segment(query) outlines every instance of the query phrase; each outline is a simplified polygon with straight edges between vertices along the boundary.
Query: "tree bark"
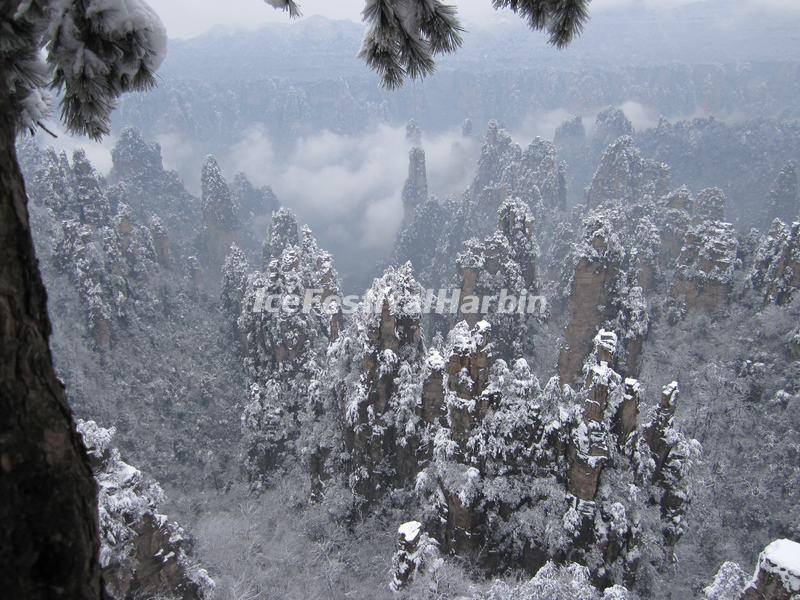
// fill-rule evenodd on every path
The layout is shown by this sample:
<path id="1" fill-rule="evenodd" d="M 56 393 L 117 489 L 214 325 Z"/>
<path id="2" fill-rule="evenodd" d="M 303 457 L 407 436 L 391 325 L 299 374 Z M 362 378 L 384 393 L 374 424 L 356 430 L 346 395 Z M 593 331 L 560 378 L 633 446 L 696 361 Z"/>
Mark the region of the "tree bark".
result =
<path id="1" fill-rule="evenodd" d="M 39 271 L 30 230 L 26 193 L 15 150 L 15 124 L 7 99 L 9 95 L 0 85 L 0 597 L 18 600 L 57 599 L 81 600 L 101 598 L 96 487 L 81 438 L 77 433 L 72 413 L 66 401 L 63 385 L 55 375 L 49 344 L 51 329 L 46 306 L 46 295 Z"/>

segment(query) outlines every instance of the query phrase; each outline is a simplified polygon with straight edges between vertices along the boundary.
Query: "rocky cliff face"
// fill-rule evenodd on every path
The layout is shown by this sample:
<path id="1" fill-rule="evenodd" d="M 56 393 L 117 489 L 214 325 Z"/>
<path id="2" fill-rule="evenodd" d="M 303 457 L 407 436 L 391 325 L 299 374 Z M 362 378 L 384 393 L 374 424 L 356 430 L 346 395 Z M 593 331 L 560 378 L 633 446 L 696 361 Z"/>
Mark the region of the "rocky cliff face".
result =
<path id="1" fill-rule="evenodd" d="M 613 317 L 613 301 L 616 296 L 622 274 L 624 250 L 614 229 L 604 218 L 586 220 L 584 237 L 571 253 L 571 263 L 574 269 L 569 285 L 566 313 L 568 323 L 564 335 L 564 341 L 559 354 L 558 367 L 559 375 L 565 383 L 574 381 L 591 347 L 592 337 L 602 323 Z"/>
<path id="2" fill-rule="evenodd" d="M 242 244 L 241 224 L 236 204 L 229 188 L 214 157 L 208 156 L 203 165 L 201 177 L 203 230 L 198 243 L 198 248 L 204 255 L 205 261 L 215 275 L 221 267 L 232 244 Z"/>
<path id="3" fill-rule="evenodd" d="M 769 544 L 760 555 L 754 576 L 742 595 L 740 600 L 790 600 L 800 594 L 800 544 L 787 539 L 778 539 Z"/>
<path id="4" fill-rule="evenodd" d="M 566 306 L 566 324 L 559 360 L 559 372 L 564 381 L 573 381 L 590 348 L 592 332 L 600 327 L 608 326 L 621 331 L 621 355 L 629 373 L 638 373 L 643 344 L 648 332 L 651 310 L 649 300 L 671 295 L 675 303 L 673 311 L 678 317 L 693 313 L 716 314 L 726 309 L 733 291 L 735 270 L 741 266 L 739 242 L 733 226 L 723 221 L 726 200 L 723 192 L 717 188 L 706 188 L 695 198 L 685 186 L 664 194 L 668 171 L 664 166 L 644 160 L 629 138 L 622 138 L 607 148 L 589 191 L 590 204 L 599 205 L 584 218 L 584 238 L 570 250 L 562 279 Z"/>
<path id="5" fill-rule="evenodd" d="M 587 208 L 592 209 L 600 206 L 605 202 L 637 203 L 646 195 L 657 197 L 663 195 L 669 190 L 669 168 L 665 165 L 642 157 L 630 136 L 623 136 L 611 144 L 603 154 L 587 194 Z"/>
<path id="6" fill-rule="evenodd" d="M 299 230 L 295 214 L 282 208 L 273 215 L 263 253 L 264 268 L 244 275 L 246 268 L 241 252 L 236 249 L 228 256 L 222 300 L 228 308 L 231 320 L 236 323 L 236 334 L 244 348 L 244 364 L 249 380 L 249 395 L 242 418 L 245 469 L 252 484 L 257 487 L 268 481 L 287 455 L 296 455 L 292 444 L 298 436 L 301 416 L 312 408 L 313 401 L 308 396 L 308 387 L 320 367 L 318 361 L 341 326 L 339 281 L 330 254 L 320 249 L 309 228 Z"/>
<path id="7" fill-rule="evenodd" d="M 456 260 L 460 282 L 460 302 L 458 320 L 464 320 L 471 326 L 491 315 L 495 338 L 495 347 L 498 355 L 508 359 L 523 354 L 523 346 L 530 346 L 529 334 L 546 312 L 546 306 L 536 307 L 534 298 L 539 290 L 538 272 L 539 250 L 534 231 L 535 225 L 530 209 L 522 200 L 505 200 L 498 211 L 498 223 L 497 230 L 481 242 L 474 240 L 467 241 Z"/>
<path id="8" fill-rule="evenodd" d="M 748 283 L 763 299 L 763 303 L 783 305 L 791 301 L 800 285 L 800 222 L 795 222 L 790 226 L 776 219 L 756 251 L 751 271 L 748 277 Z"/>
<path id="9" fill-rule="evenodd" d="M 457 323 L 442 346 L 424 353 L 420 336 L 418 308 L 422 292 L 405 269 L 387 272 L 368 293 L 381 309 L 360 314 L 332 347 L 335 358 L 325 379 L 343 381 L 333 386 L 343 413 L 343 442 L 347 451 L 347 484 L 363 502 L 374 503 L 394 490 L 414 487 L 419 504 L 415 516 L 440 550 L 475 559 L 490 572 L 513 565 L 535 572 L 549 560 L 574 560 L 586 564 L 603 585 L 634 582 L 642 558 L 645 521 L 658 534 L 660 562 L 683 531 L 682 519 L 689 497 L 685 476 L 699 452 L 699 445 L 683 437 L 673 425 L 677 384 L 670 384 L 642 424 L 638 420 L 643 388 L 636 380 L 618 375 L 618 341 L 615 333 L 601 330 L 585 370 L 585 382 L 577 391 L 553 379 L 543 391 L 524 359 L 509 364 L 496 357 L 493 328 L 487 321 Z M 397 578 L 401 587 L 412 568 L 405 558 Z M 415 550 L 402 546 L 400 553 L 406 558 Z M 630 487 L 618 486 L 620 480 L 629 481 Z"/>
<path id="10" fill-rule="evenodd" d="M 467 240 L 475 237 L 479 239 L 491 234 L 499 209 L 507 199 L 519 200 L 526 204 L 537 223 L 548 223 L 565 208 L 566 192 L 565 165 L 559 160 L 554 145 L 538 137 L 524 150 L 511 139 L 510 135 L 495 122 L 490 122 L 474 179 L 462 198 L 449 202 L 445 208 L 447 219 L 437 238 L 439 242 L 432 261 L 428 264 L 414 264 L 422 280 L 435 286 L 452 280 L 452 261 Z M 549 232 L 548 228 L 542 227 L 540 232 Z"/>
<path id="11" fill-rule="evenodd" d="M 99 486 L 99 504 L 101 543 L 100 559 L 106 595 L 115 600 L 146 596 L 178 598 L 182 600 L 204 600 L 212 597 L 215 585 L 205 570 L 197 566 L 193 558 L 191 541 L 180 527 L 158 511 L 165 500 L 164 492 L 156 482 L 149 480 L 137 469 L 122 461 L 119 451 L 111 445 L 115 430 L 102 428 L 92 421 L 78 421 L 78 431 L 82 436 L 90 457 L 92 469 Z"/>
<path id="12" fill-rule="evenodd" d="M 410 150 L 408 176 L 402 192 L 403 218 L 401 225 L 401 229 L 407 227 L 412 221 L 415 213 L 418 207 L 428 201 L 428 188 L 426 167 L 425 160 L 425 151 L 420 147 L 415 147 Z"/>
<path id="13" fill-rule="evenodd" d="M 732 225 L 718 221 L 705 221 L 699 225 L 690 229 L 685 236 L 673 281 L 671 294 L 680 302 L 685 304 L 686 310 L 690 312 L 697 311 L 711 313 L 725 308 L 729 302 L 734 280 L 734 270 L 737 265 L 738 242 Z"/>

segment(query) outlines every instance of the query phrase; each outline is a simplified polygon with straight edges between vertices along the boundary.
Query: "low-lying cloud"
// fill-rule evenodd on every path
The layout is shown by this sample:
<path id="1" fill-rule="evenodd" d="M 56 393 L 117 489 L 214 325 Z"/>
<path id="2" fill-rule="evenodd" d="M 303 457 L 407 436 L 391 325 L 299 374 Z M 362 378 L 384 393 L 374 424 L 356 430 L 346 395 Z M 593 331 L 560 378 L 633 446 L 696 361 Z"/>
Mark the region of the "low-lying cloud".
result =
<path id="1" fill-rule="evenodd" d="M 238 172 L 243 172 L 254 185 L 272 187 L 282 204 L 296 212 L 300 221 L 311 226 L 322 246 L 334 253 L 338 269 L 348 278 L 358 273 L 369 273 L 392 248 L 402 217 L 402 189 L 408 174 L 408 153 L 412 145 L 406 138 L 405 127 L 381 125 L 359 135 L 346 135 L 325 131 L 299 139 L 289 151 L 280 150 L 262 126 L 255 126 L 245 132 L 238 141 L 215 155 L 229 181 Z M 429 193 L 441 199 L 463 193 L 473 176 L 480 149 L 480 140 L 463 136 L 459 130 L 423 136 L 422 145 L 426 152 Z M 169 134 L 157 137 L 166 166 L 182 174 L 190 191 L 199 194 L 199 176 L 203 153 L 178 135 Z"/>

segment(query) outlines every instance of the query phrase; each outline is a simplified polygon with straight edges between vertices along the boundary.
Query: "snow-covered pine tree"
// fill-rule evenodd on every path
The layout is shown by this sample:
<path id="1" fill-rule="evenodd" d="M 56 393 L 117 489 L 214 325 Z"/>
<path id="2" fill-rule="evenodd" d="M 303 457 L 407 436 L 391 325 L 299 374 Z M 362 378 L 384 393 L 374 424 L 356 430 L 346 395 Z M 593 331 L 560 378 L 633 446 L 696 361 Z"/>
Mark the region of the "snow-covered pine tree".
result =
<path id="1" fill-rule="evenodd" d="M 0 233 L 0 288 L 4 289 L 5 322 L 13 325 L 1 329 L 0 342 L 3 352 L 0 386 L 4 391 L 1 429 L 5 432 L 0 451 L 8 459 L 0 485 L 4 500 L 0 513 L 0 575 L 6 595 L 33 599 L 59 597 L 95 599 L 100 597 L 96 489 L 61 386 L 54 373 L 48 343 L 50 324 L 30 233 L 25 191 L 14 147 L 15 136 L 22 130 L 36 130 L 48 111 L 46 88 L 53 84 L 61 93 L 61 113 L 68 130 L 98 138 L 109 131 L 109 116 L 120 93 L 152 86 L 155 72 L 165 55 L 166 33 L 158 18 L 143 0 L 110 1 L 99 7 L 85 1 L 11 0 L 0 5 L 0 27 L 4 33 L 0 51 Z"/>

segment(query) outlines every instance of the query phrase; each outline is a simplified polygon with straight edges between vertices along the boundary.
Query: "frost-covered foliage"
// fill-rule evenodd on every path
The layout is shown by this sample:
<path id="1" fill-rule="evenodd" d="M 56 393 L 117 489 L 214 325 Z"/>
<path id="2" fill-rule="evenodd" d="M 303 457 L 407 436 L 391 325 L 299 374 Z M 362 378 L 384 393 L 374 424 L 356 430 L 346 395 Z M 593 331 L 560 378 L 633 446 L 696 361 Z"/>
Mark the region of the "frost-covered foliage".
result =
<path id="1" fill-rule="evenodd" d="M 402 524 L 398 529 L 398 549 L 392 560 L 392 569 L 393 573 L 390 587 L 394 592 L 398 592 L 404 588 L 414 579 L 422 576 L 435 577 L 435 571 L 441 567 L 444 562 L 440 555 L 438 542 L 429 537 L 422 529 L 421 523 L 414 521 Z"/>
<path id="2" fill-rule="evenodd" d="M 734 271 L 738 264 L 738 241 L 732 224 L 716 221 L 704 221 L 686 233 L 676 269 L 672 290 L 672 297 L 691 308 L 700 308 L 711 314 L 728 305 L 733 285 Z"/>
<path id="3" fill-rule="evenodd" d="M 113 186 L 96 172 L 82 151 L 75 154 L 71 165 L 67 155 L 26 142 L 18 149 L 26 170 L 31 222 L 38 233 L 37 253 L 48 289 L 49 305 L 55 326 L 51 342 L 60 376 L 64 379 L 72 406 L 80 417 L 108 422 L 116 426 L 119 443 L 135 462 L 160 479 L 191 487 L 224 486 L 235 439 L 231 425 L 238 422 L 238 414 L 230 414 L 243 387 L 237 360 L 219 334 L 218 302 L 206 299 L 197 289 L 185 264 L 201 221 L 198 213 L 191 210 L 199 202 L 185 191 L 174 173 L 163 171 L 157 147 L 143 142 L 136 132 L 128 132 L 116 147 Z M 182 205 L 186 212 L 181 222 L 171 218 Z M 206 449 L 210 443 L 220 449 L 212 454 Z"/>
<path id="4" fill-rule="evenodd" d="M 474 311 L 466 311 L 458 316 L 473 324 L 482 319 L 491 320 L 493 327 L 493 337 L 498 355 L 508 359 L 529 352 L 532 342 L 531 333 L 546 314 L 547 306 L 541 306 L 537 312 L 528 312 L 539 290 L 538 270 L 539 248 L 534 235 L 534 219 L 526 203 L 518 199 L 504 201 L 498 210 L 498 229 L 483 241 L 468 240 L 456 259 L 461 281 L 461 307 L 469 306 L 470 297 L 481 299 L 493 297 L 491 303 Z"/>
<path id="5" fill-rule="evenodd" d="M 744 589 L 748 581 L 749 577 L 738 564 L 730 561 L 722 564 L 715 576 L 713 582 L 704 589 L 704 600 L 739 600 Z"/>
<path id="6" fill-rule="evenodd" d="M 343 444 L 349 453 L 344 468 L 348 475 L 350 488 L 365 500 L 370 500 L 382 494 L 394 479 L 413 482 L 415 459 L 418 448 L 420 418 L 417 411 L 427 364 L 420 321 L 423 299 L 423 290 L 413 277 L 410 263 L 397 269 L 389 268 L 382 277 L 375 280 L 340 335 L 329 348 L 326 369 L 319 380 L 331 405 L 337 406 Z M 394 446 L 393 455 L 385 454 L 382 448 Z M 339 450 L 330 447 L 320 452 L 329 453 Z"/>
<path id="7" fill-rule="evenodd" d="M 135 597 L 142 595 L 201 600 L 212 597 L 215 585 L 206 570 L 196 565 L 192 557 L 192 545 L 182 528 L 158 511 L 166 499 L 163 491 L 157 483 L 148 479 L 137 469 L 122 461 L 119 451 L 111 445 L 116 430 L 102 428 L 93 421 L 79 421 L 77 427 L 89 454 L 93 471 L 98 484 L 98 502 L 101 539 L 100 562 L 109 597 L 115 599 Z"/>
<path id="8" fill-rule="evenodd" d="M 406 78 L 415 79 L 425 77 L 435 70 L 434 55 L 454 52 L 462 43 L 461 33 L 462 29 L 457 18 L 455 7 L 438 0 L 367 0 L 363 13 L 364 19 L 368 26 L 359 56 L 380 75 L 383 85 L 390 89 L 400 86 Z M 509 8 L 523 18 L 532 29 L 546 31 L 549 35 L 549 42 L 558 47 L 564 47 L 579 33 L 588 17 L 588 0 L 572 0 L 557 6 L 542 0 L 528 0 L 524 1 L 496 0 L 494 4 L 495 8 Z M 279 4 L 290 9 L 295 3 L 291 1 L 276 0 L 273 5 Z"/>
<path id="9" fill-rule="evenodd" d="M 151 280 L 159 277 L 162 272 L 154 238 L 168 235 L 160 222 L 151 222 L 149 226 L 135 224 L 129 207 L 118 200 L 113 214 L 104 183 L 81 151 L 75 151 L 71 168 L 65 156 L 57 157 L 51 149 L 43 154 L 41 166 L 34 177 L 31 192 L 35 202 L 41 203 L 50 219 L 57 220 L 55 236 L 50 242 L 55 266 L 75 285 L 85 306 L 88 329 L 96 347 L 105 351 L 109 350 L 120 329 L 139 319 L 149 319 L 163 307 L 163 300 L 150 285 Z"/>
<path id="10" fill-rule="evenodd" d="M 116 98 L 127 91 L 150 89 L 155 84 L 154 74 L 166 56 L 166 32 L 159 18 L 143 0 L 14 0 L 4 3 L 0 16 L 4 38 L 0 53 L 3 69 L 2 93 L 11 95 L 11 104 L 17 125 L 33 132 L 47 116 L 51 102 L 46 87 L 52 87 L 60 92 L 61 116 L 69 130 L 97 139 L 110 132 L 110 114 L 116 105 Z"/>
<path id="11" fill-rule="evenodd" d="M 238 176 L 229 187 L 218 169 L 207 179 L 205 205 L 185 192 L 176 175 L 163 171 L 159 149 L 131 131 L 121 133 L 108 186 L 84 160 L 40 151 L 29 181 L 44 265 L 52 264 L 52 245 L 63 237 L 63 274 L 51 274 L 62 370 L 84 416 L 101 409 L 119 419 L 121 441 L 180 484 L 176 471 L 196 477 L 212 493 L 185 497 L 186 504 L 213 503 L 224 518 L 203 513 L 208 553 L 227 568 L 224 594 L 303 597 L 386 594 L 396 524 L 419 518 L 427 538 L 491 575 L 508 570 L 540 571 L 538 588 L 509 585 L 496 597 L 541 593 L 604 597 L 584 583 L 625 583 L 648 597 L 694 598 L 724 558 L 742 562 L 768 532 L 796 538 L 796 363 L 800 346 L 792 297 L 790 226 L 759 249 L 755 234 L 744 244 L 722 218 L 726 200 L 720 189 L 708 188 L 694 198 L 687 187 L 667 194 L 662 159 L 672 146 L 609 150 L 595 187 L 614 191 L 598 211 L 563 213 L 568 174 L 553 145 L 538 138 L 524 151 L 498 125 L 490 128 L 475 180 L 463 199 L 422 202 L 402 235 L 395 266 L 411 259 L 426 281 L 455 282 L 458 253 L 484 286 L 563 292 L 565 308 L 555 301 L 550 321 L 531 329 L 503 326 L 496 316 L 453 326 L 449 336 L 423 339 L 422 294 L 409 266 L 386 273 L 368 294 L 377 309 L 363 306 L 349 324 L 325 311 L 323 299 L 339 300 L 333 263 L 287 210 L 276 213 L 260 261 L 243 229 L 278 207 L 274 195 Z M 604 111 L 588 137 L 580 118 L 559 135 L 576 146 L 632 133 L 636 140 L 686 138 L 696 158 L 721 138 L 720 152 L 751 133 L 734 126 L 693 123 L 636 135 L 621 111 Z M 587 347 L 576 358 L 577 392 L 549 375 L 570 299 L 583 289 L 585 304 L 575 304 Z M 645 381 L 657 388 L 666 373 L 679 374 L 687 402 L 673 419 L 673 394 L 631 431 L 631 407 L 646 394 L 637 381 L 637 356 L 645 359 Z M 219 235 L 219 261 L 226 256 L 219 302 L 216 266 L 194 246 L 204 207 L 211 222 L 225 224 L 237 211 L 243 226 L 237 248 Z M 678 260 L 689 281 L 725 283 L 725 300 L 709 319 L 693 313 L 692 302 L 671 298 Z M 282 299 L 314 287 L 324 290 L 309 316 L 245 309 L 266 289 Z M 224 456 L 241 438 L 236 418 L 242 411 L 247 472 L 263 495 L 250 498 L 231 488 Z M 64 351 L 63 339 L 106 319 L 110 322 L 111 348 L 90 358 Z M 306 122 L 314 100 L 289 84 L 272 90 L 270 105 L 284 103 L 297 113 L 275 128 Z M 408 595 L 441 594 L 457 568 L 450 561 L 406 587 Z M 110 224 L 117 238 L 133 235 L 135 249 L 121 261 L 111 260 L 101 231 Z M 754 141 L 753 160 L 770 160 L 790 145 L 791 125 L 773 147 Z M 243 345 L 249 385 L 242 385 L 236 346 L 221 329 L 233 321 Z M 132 394 L 86 403 L 102 377 Z M 447 589 L 450 596 L 475 594 L 479 584 L 459 581 Z M 164 115 L 197 101 L 171 92 Z M 706 459 L 698 464 L 698 446 L 678 432 L 678 423 L 704 442 Z M 741 265 L 754 263 L 751 289 L 741 289 Z M 116 317 L 117 290 L 127 294 L 125 318 Z M 750 291 L 770 299 L 761 315 Z M 302 564 L 322 576 L 303 583 Z M 138 243 L 137 230 L 148 229 L 152 243 Z M 358 83 L 348 83 L 347 98 L 359 97 Z M 496 272 L 487 267 L 497 253 L 504 258 Z M 601 271 L 602 293 L 588 275 Z M 289 476 L 301 484 L 289 490 L 281 486 Z M 622 590 L 607 588 L 608 598 L 624 598 Z M 781 280 L 780 299 L 768 286 Z M 186 123 L 206 113 L 186 111 Z M 769 128 L 750 125 L 756 137 Z M 595 414 L 604 393 L 607 408 Z M 443 233 L 438 252 L 431 241 Z M 603 329 L 594 352 L 590 342 Z M 555 281 L 566 259 L 565 277 Z M 81 293 L 77 302 L 63 291 Z M 740 206 L 742 193 L 729 194 Z"/>
<path id="12" fill-rule="evenodd" d="M 763 297 L 763 304 L 773 303 L 780 305 L 789 303 L 800 286 L 800 222 L 795 222 L 790 226 L 776 219 L 756 250 L 751 271 L 748 277 L 748 285 L 758 294 Z"/>
<path id="13" fill-rule="evenodd" d="M 757 313 L 760 303 L 757 297 L 752 305 L 733 303 L 729 314 L 712 320 L 702 316 L 688 316 L 685 321 L 675 325 L 658 319 L 644 348 L 643 378 L 649 378 L 670 369 L 682 369 L 681 386 L 689 398 L 680 415 L 681 428 L 704 445 L 704 460 L 695 467 L 694 499 L 688 515 L 692 521 L 676 550 L 678 562 L 686 567 L 687 580 L 709 581 L 723 560 L 750 565 L 755 555 L 775 537 L 797 538 L 797 507 L 790 490 L 797 487 L 800 475 L 795 458 L 800 425 L 794 412 L 798 396 L 796 380 L 798 354 L 791 351 L 798 306 L 796 301 L 780 306 L 769 305 Z M 688 581 L 671 580 L 672 597 L 680 598 L 692 593 Z M 738 523 L 737 528 L 729 528 L 728 523 Z"/>
<path id="14" fill-rule="evenodd" d="M 565 166 L 559 160 L 554 146 L 541 138 L 535 138 L 524 151 L 501 126 L 492 120 L 489 125 L 477 167 L 477 172 L 470 186 L 460 200 L 451 200 L 445 206 L 445 213 L 449 215 L 438 237 L 439 241 L 431 264 L 415 265 L 424 281 L 437 285 L 451 282 L 454 276 L 453 259 L 463 248 L 464 243 L 473 238 L 481 239 L 493 233 L 499 210 L 507 199 L 521 200 L 527 207 L 537 224 L 537 238 L 548 247 L 552 238 L 551 224 L 565 207 L 566 191 Z"/>
<path id="15" fill-rule="evenodd" d="M 244 365 L 248 376 L 248 397 L 242 417 L 245 469 L 251 482 L 256 486 L 268 481 L 272 470 L 281 464 L 284 456 L 297 454 L 292 444 L 298 435 L 303 415 L 312 415 L 318 410 L 314 382 L 319 374 L 329 340 L 337 334 L 341 318 L 339 282 L 330 254 L 320 249 L 309 228 L 305 227 L 299 232 L 295 215 L 283 209 L 274 214 L 264 252 L 265 270 L 248 273 L 243 279 L 241 261 L 231 254 L 225 279 L 232 283 L 223 289 L 224 298 L 235 299 L 240 292 L 237 328 L 245 347 Z"/>
<path id="16" fill-rule="evenodd" d="M 164 169 L 160 145 L 147 141 L 137 129 L 125 128 L 120 131 L 112 153 L 113 166 L 107 181 L 112 185 L 109 191 L 111 198 L 119 198 L 130 206 L 135 218 L 144 223 L 156 215 L 174 236 L 170 243 L 175 246 L 179 255 L 197 253 L 194 247 L 197 224 L 201 221 L 202 209 L 200 201 L 186 191 L 176 172 Z"/>
<path id="17" fill-rule="evenodd" d="M 620 586 L 613 586 L 601 591 L 593 586 L 588 569 L 576 564 L 560 566 L 548 561 L 537 573 L 535 577 L 525 582 L 514 584 L 498 581 L 485 593 L 479 596 L 480 600 L 627 600 L 632 597 L 625 588 Z"/>
<path id="18" fill-rule="evenodd" d="M 598 207 L 605 202 L 638 202 L 644 195 L 657 196 L 665 194 L 669 185 L 669 168 L 665 165 L 643 158 L 630 136 L 624 135 L 610 145 L 601 158 L 587 195 L 587 203 L 590 208 Z"/>
<path id="19" fill-rule="evenodd" d="M 737 259 L 738 244 L 732 224 L 715 221 L 704 221 L 702 224 L 687 232 L 678 265 L 678 274 L 685 279 L 701 278 L 706 280 L 706 285 L 711 282 L 731 284 Z"/>
<path id="20" fill-rule="evenodd" d="M 424 531 L 445 551 L 482 563 L 488 559 L 493 570 L 571 560 L 581 562 L 603 584 L 635 584 L 638 570 L 646 574 L 639 588 L 646 591 L 654 566 L 663 565 L 683 531 L 683 516 L 690 499 L 687 476 L 699 453 L 698 443 L 684 438 L 673 425 L 675 386 L 664 392 L 667 400 L 640 429 L 636 421 L 641 386 L 634 380 L 624 380 L 609 366 L 617 347 L 616 336 L 601 331 L 584 388 L 576 392 L 553 379 L 543 390 L 525 359 L 516 360 L 511 367 L 493 356 L 493 329 L 483 320 L 471 328 L 463 321 L 450 332 L 447 341 L 424 356 L 418 331 L 419 291 L 407 266 L 378 278 L 367 296 L 382 310 L 362 308 L 329 350 L 326 380 L 333 381 L 343 441 L 319 453 L 328 458 L 326 477 L 341 480 L 343 469 L 355 498 L 368 505 L 413 486 L 419 504 L 414 513 Z M 404 582 L 412 567 L 402 569 Z"/>

